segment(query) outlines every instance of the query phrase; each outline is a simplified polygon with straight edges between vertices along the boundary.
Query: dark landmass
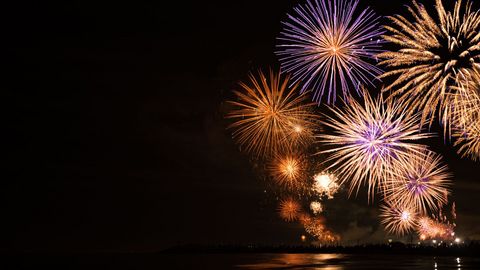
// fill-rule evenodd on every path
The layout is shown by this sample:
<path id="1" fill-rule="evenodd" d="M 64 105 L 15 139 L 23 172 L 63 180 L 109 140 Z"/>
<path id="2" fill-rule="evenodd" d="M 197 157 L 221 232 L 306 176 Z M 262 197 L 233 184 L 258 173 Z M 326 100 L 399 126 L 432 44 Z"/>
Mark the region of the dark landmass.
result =
<path id="1" fill-rule="evenodd" d="M 353 254 L 379 254 L 418 255 L 453 256 L 480 256 L 480 242 L 471 242 L 467 244 L 454 245 L 444 244 L 439 245 L 413 244 L 406 244 L 398 242 L 394 242 L 390 244 L 376 244 L 348 246 L 335 245 L 329 246 L 303 245 L 296 246 L 284 245 L 273 246 L 263 245 L 219 245 L 215 246 L 193 245 L 186 245 L 173 247 L 162 251 L 162 253 L 169 254 L 196 253 L 287 253 L 330 253 Z"/>

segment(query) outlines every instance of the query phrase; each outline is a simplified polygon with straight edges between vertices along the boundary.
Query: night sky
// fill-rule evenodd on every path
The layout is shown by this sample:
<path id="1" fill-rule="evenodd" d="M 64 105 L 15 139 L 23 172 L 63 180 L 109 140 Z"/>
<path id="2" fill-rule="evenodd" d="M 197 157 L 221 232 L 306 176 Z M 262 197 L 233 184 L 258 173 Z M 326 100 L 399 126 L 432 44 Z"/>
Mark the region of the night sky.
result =
<path id="1" fill-rule="evenodd" d="M 279 63 L 274 53 L 276 37 L 281 29 L 281 22 L 299 1 L 287 0 L 266 1 L 252 0 L 212 2 L 156 1 L 83 1 L 9 1 L 3 9 L 3 65 L 7 67 L 2 88 L 4 109 L 2 154 L 5 160 L 0 192 L 2 225 L 0 247 L 4 250 L 27 251 L 129 251 L 160 250 L 176 244 L 261 243 L 298 243 L 303 230 L 300 225 L 283 222 L 276 213 L 276 195 L 265 192 L 267 184 L 252 166 L 247 155 L 241 153 L 226 129 L 230 121 L 224 119 L 226 100 L 233 98 L 232 89 L 238 89 L 238 81 L 246 79 L 248 72 L 268 68 L 278 69 Z M 454 175 L 453 199 L 457 205 L 457 235 L 480 240 L 479 179 L 480 164 L 459 157 L 450 143 L 444 144 L 442 136 L 427 141 L 433 150 L 443 154 Z M 385 236 L 377 218 L 377 207 L 368 205 L 366 195 L 350 200 L 344 192 L 328 205 L 327 224 L 348 243 L 384 241 Z M 407 1 L 361 0 L 362 7 L 370 6 L 380 15 L 405 14 Z"/>

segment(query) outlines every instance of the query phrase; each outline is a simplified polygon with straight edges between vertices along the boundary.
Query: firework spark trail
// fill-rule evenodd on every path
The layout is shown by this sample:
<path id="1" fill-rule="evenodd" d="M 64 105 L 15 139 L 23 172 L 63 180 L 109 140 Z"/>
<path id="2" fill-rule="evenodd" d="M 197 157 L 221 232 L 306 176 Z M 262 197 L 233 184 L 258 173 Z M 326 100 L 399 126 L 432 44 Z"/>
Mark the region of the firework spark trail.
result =
<path id="1" fill-rule="evenodd" d="M 338 87 L 342 90 L 345 97 L 352 87 L 360 94 L 359 85 L 373 85 L 372 80 L 384 72 L 369 62 L 377 59 L 376 55 L 382 51 L 382 46 L 384 42 L 380 37 L 384 32 L 380 26 L 379 18 L 373 11 L 368 8 L 360 12 L 355 12 L 360 1 L 328 0 L 310 0 L 304 5 L 299 5 L 294 10 L 294 15 L 288 15 L 288 21 L 283 23 L 284 28 L 278 39 L 280 43 L 276 53 L 279 57 L 284 72 L 292 73 L 293 83 L 302 82 L 302 93 L 310 89 L 314 90 L 314 100 L 320 103 L 324 94 L 328 94 L 327 103 L 335 102 Z"/>
<path id="2" fill-rule="evenodd" d="M 402 205 L 410 205 L 421 214 L 432 213 L 436 211 L 448 202 L 448 189 L 451 184 L 450 175 L 447 171 L 447 166 L 441 164 L 442 156 L 430 151 L 426 151 L 426 153 L 418 156 L 414 152 L 410 155 L 409 159 L 404 162 L 399 171 L 393 171 L 391 180 L 387 184 L 385 191 L 385 197 L 392 201 L 398 201 Z"/>
<path id="3" fill-rule="evenodd" d="M 390 233 L 402 236 L 411 231 L 416 227 L 416 222 L 417 214 L 415 210 L 412 206 L 405 204 L 400 204 L 398 201 L 394 203 L 390 202 L 385 202 L 380 208 L 381 213 L 380 215 L 381 219 L 381 223 L 384 225 L 386 230 Z"/>
<path id="4" fill-rule="evenodd" d="M 462 1 L 457 1 L 453 12 L 446 11 L 441 0 L 436 0 L 436 10 L 439 18 L 438 22 L 430 16 L 426 8 L 414 0 L 408 10 L 414 19 L 408 19 L 400 15 L 390 16 L 392 25 L 385 28 L 391 32 L 383 38 L 401 47 L 398 51 L 386 52 L 379 54 L 379 58 L 385 59 L 380 63 L 390 69 L 379 78 L 393 77 L 395 81 L 383 90 L 392 92 L 392 97 L 397 97 L 402 101 L 408 101 L 407 105 L 410 110 L 422 111 L 422 124 L 427 122 L 431 125 L 438 110 L 439 121 L 444 127 L 445 134 L 450 130 L 452 102 L 450 94 L 458 83 L 459 79 L 470 74 L 474 68 L 479 66 L 480 54 L 480 11 L 472 11 L 472 2 L 467 2 L 462 12 Z"/>
<path id="5" fill-rule="evenodd" d="M 240 83 L 243 91 L 234 91 L 239 101 L 229 101 L 235 108 L 226 116 L 236 121 L 229 127 L 234 129 L 233 136 L 246 152 L 252 153 L 257 157 L 267 157 L 277 152 L 290 148 L 294 145 L 308 143 L 313 137 L 313 133 L 316 128 L 318 117 L 312 111 L 315 105 L 311 103 L 305 103 L 307 96 L 303 95 L 298 96 L 294 87 L 289 90 L 287 87 L 289 81 L 288 77 L 282 79 L 280 75 L 274 74 L 271 70 L 269 80 L 260 70 L 258 79 L 252 74 L 250 74 L 250 84 Z"/>
<path id="6" fill-rule="evenodd" d="M 409 114 L 401 109 L 402 105 L 389 100 L 384 101 L 381 96 L 374 101 L 368 93 L 364 90 L 364 106 L 350 96 L 345 102 L 345 109 L 330 108 L 336 117 L 326 119 L 324 124 L 333 130 L 333 134 L 323 134 L 318 136 L 319 142 L 330 148 L 319 152 L 319 154 L 328 154 L 327 161 L 331 163 L 329 167 L 341 180 L 340 185 L 348 182 L 350 196 L 355 188 L 357 193 L 362 185 L 367 184 L 369 197 L 372 198 L 373 192 L 376 188 L 384 189 L 392 168 L 396 171 L 405 166 L 409 156 L 413 153 L 421 156 L 426 146 L 414 143 L 419 140 L 430 137 L 430 133 L 421 133 L 419 127 L 420 118 L 418 114 Z"/>

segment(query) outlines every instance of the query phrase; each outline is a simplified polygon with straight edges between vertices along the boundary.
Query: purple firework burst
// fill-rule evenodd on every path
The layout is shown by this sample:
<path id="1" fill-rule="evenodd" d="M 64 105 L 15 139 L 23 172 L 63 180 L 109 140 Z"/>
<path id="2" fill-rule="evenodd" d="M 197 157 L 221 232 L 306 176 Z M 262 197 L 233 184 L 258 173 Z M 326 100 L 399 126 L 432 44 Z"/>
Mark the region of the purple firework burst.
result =
<path id="1" fill-rule="evenodd" d="M 284 72 L 292 73 L 292 83 L 302 83 L 301 91 L 314 90 L 314 100 L 320 103 L 324 94 L 328 92 L 327 103 L 335 102 L 337 86 L 341 86 L 345 98 L 352 87 L 361 95 L 360 85 L 373 85 L 372 81 L 383 72 L 370 62 L 377 62 L 376 55 L 382 51 L 383 40 L 381 36 L 384 32 L 381 27 L 379 18 L 369 7 L 356 16 L 355 11 L 358 5 L 359 0 L 307 0 L 307 4 L 296 6 L 294 15 L 288 14 L 288 21 L 283 22 L 284 28 L 278 38 L 279 42 L 276 53 L 279 57 Z"/>

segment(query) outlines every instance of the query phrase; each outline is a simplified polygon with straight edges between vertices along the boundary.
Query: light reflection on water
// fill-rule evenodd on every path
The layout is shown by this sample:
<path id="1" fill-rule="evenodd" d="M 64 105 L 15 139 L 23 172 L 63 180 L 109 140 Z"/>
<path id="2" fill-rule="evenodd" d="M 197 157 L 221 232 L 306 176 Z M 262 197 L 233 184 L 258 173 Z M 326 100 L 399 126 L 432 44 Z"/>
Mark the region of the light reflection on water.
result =
<path id="1" fill-rule="evenodd" d="M 479 269 L 480 263 L 480 259 L 471 257 L 462 258 L 456 257 L 443 257 L 425 256 L 403 255 L 393 255 L 357 254 L 353 255 L 339 254 L 257 254 L 255 260 L 251 261 L 255 263 L 236 264 L 236 267 L 246 269 L 315 269 L 334 270 L 357 269 L 403 269 L 407 270 L 416 269 L 453 269 L 457 270 L 474 269 Z"/>
<path id="2" fill-rule="evenodd" d="M 335 265 L 335 261 L 344 257 L 346 255 L 338 254 L 272 254 L 273 258 L 267 262 L 262 262 L 254 264 L 240 265 L 238 266 L 247 269 L 295 269 L 310 268 L 317 269 L 336 270 L 340 270 L 345 269 L 340 265 Z"/>

